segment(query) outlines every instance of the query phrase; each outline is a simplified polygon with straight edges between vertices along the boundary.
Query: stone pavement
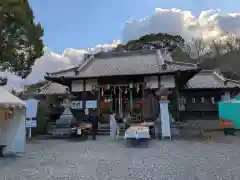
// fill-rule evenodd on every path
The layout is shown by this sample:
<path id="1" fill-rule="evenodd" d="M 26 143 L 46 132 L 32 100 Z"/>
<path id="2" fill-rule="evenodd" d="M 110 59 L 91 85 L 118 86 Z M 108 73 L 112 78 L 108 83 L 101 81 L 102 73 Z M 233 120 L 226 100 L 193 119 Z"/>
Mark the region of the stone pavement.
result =
<path id="1" fill-rule="evenodd" d="M 24 157 L 16 158 L 10 158 L 0 159 L 0 180 L 10 179 L 13 180 L 23 180 L 27 179 L 32 180 L 107 180 L 159 180 L 163 179 L 182 180 L 204 180 L 227 179 L 240 179 L 240 140 L 236 137 L 225 137 L 213 139 L 209 141 L 197 141 L 178 140 L 168 141 L 152 140 L 147 148 L 126 148 L 124 144 L 124 140 L 118 140 L 118 142 L 109 142 L 107 137 L 98 137 L 97 141 L 87 140 L 89 141 L 63 140 L 33 140 L 27 144 L 27 152 Z"/>

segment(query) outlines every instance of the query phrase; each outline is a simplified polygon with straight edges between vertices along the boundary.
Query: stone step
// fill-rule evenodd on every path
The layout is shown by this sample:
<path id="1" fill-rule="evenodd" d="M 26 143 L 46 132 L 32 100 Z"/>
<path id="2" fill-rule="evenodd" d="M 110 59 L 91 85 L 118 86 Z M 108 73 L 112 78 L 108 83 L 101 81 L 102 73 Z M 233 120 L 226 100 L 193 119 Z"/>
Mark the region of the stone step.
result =
<path id="1" fill-rule="evenodd" d="M 98 128 L 98 130 L 110 130 L 110 128 Z M 120 128 L 120 130 L 125 130 L 125 128 Z"/>
<path id="2" fill-rule="evenodd" d="M 109 135 L 110 133 L 110 127 L 99 127 L 98 131 L 98 135 Z M 120 127 L 120 135 L 124 135 L 125 131 L 124 127 Z"/>
<path id="3" fill-rule="evenodd" d="M 110 134 L 110 131 L 99 131 L 98 129 L 98 134 Z M 121 131 L 120 129 L 120 135 L 121 133 L 124 134 L 125 132 L 126 131 Z"/>
<path id="4" fill-rule="evenodd" d="M 97 135 L 104 136 L 109 136 L 110 134 L 110 132 L 98 132 Z M 120 136 L 124 136 L 125 133 L 124 132 L 120 132 Z"/>

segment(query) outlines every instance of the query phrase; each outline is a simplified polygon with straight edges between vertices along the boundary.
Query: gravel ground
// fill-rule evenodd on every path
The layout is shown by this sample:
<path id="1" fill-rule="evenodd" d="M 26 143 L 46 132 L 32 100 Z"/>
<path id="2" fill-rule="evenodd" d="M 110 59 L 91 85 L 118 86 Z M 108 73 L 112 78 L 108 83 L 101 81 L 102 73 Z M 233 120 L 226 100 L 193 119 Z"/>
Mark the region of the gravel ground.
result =
<path id="1" fill-rule="evenodd" d="M 148 148 L 139 147 L 137 148 L 126 148 L 123 139 L 116 142 L 109 142 L 107 137 L 98 137 L 97 141 L 87 140 L 89 141 L 51 140 L 33 140 L 27 144 L 27 152 L 25 156 L 18 158 L 8 158 L 0 159 L 0 180 L 10 179 L 14 180 L 18 179 L 23 180 L 27 179 L 32 180 L 81 180 L 146 180 L 159 180 L 163 179 L 184 180 L 203 180 L 226 179 L 240 179 L 240 142 L 238 137 L 225 137 L 213 136 L 210 140 L 206 141 L 180 140 L 165 141 L 155 140 L 150 141 Z"/>

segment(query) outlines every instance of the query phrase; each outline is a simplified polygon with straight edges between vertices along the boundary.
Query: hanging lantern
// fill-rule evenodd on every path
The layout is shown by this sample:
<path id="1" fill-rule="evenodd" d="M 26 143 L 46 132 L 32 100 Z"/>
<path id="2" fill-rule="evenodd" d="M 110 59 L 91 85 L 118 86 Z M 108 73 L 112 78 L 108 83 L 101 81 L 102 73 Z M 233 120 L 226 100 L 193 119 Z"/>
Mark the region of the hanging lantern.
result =
<path id="1" fill-rule="evenodd" d="M 116 94 L 115 87 L 114 85 L 113 89 L 113 93 Z"/>
<path id="2" fill-rule="evenodd" d="M 145 88 L 149 89 L 149 84 L 146 80 L 145 84 Z"/>
<path id="3" fill-rule="evenodd" d="M 215 104 L 215 98 L 213 97 L 211 97 L 211 100 L 212 104 Z"/>
<path id="4" fill-rule="evenodd" d="M 106 84 L 106 89 L 110 89 L 110 84 L 108 84 L 107 86 Z"/>
<path id="5" fill-rule="evenodd" d="M 127 88 L 126 86 L 125 91 L 124 93 L 127 94 L 128 92 Z"/>
<path id="6" fill-rule="evenodd" d="M 129 88 L 133 88 L 133 84 L 131 82 L 129 85 Z"/>
<path id="7" fill-rule="evenodd" d="M 101 92 L 102 97 L 104 95 L 104 91 L 102 87 Z"/>
<path id="8" fill-rule="evenodd" d="M 196 103 L 196 100 L 193 96 L 192 101 L 192 103 Z"/>
<path id="9" fill-rule="evenodd" d="M 136 90 L 138 94 L 140 89 L 139 85 L 138 83 L 136 86 Z"/>

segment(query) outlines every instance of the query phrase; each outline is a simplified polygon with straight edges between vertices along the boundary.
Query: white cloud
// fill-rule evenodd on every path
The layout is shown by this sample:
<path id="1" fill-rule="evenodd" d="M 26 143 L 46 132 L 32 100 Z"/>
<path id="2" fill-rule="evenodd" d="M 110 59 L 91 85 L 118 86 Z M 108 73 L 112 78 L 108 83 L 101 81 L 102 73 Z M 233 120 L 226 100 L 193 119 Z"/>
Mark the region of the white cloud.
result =
<path id="1" fill-rule="evenodd" d="M 177 9 L 162 9 L 158 8 L 150 16 L 140 20 L 131 20 L 127 22 L 123 31 L 122 38 L 122 42 L 126 42 L 129 40 L 135 39 L 143 35 L 151 33 L 157 33 L 161 32 L 164 33 L 177 34 L 187 39 L 193 37 L 197 37 L 201 36 L 205 39 L 209 39 L 209 38 L 223 35 L 225 31 L 226 32 L 240 33 L 240 13 L 223 13 L 219 10 L 212 10 L 202 11 L 199 17 L 195 17 L 190 11 L 186 11 Z M 99 45 L 93 48 L 86 50 L 77 50 L 69 48 L 65 49 L 62 54 L 58 54 L 53 52 L 46 48 L 43 57 L 36 60 L 35 64 L 34 64 L 32 73 L 23 81 L 17 77 L 8 75 L 10 79 L 9 84 L 12 87 L 15 82 L 15 88 L 18 81 L 19 83 L 19 87 L 25 84 L 35 83 L 43 79 L 46 72 L 52 72 L 71 67 L 80 63 L 83 58 L 83 54 L 89 52 L 94 53 L 98 52 L 102 50 L 107 51 L 111 49 L 117 45 L 121 41 L 114 41 L 113 44 Z"/>
<path id="2" fill-rule="evenodd" d="M 122 39 L 123 43 L 129 40 L 135 39 L 143 35 L 150 33 L 160 33 L 158 32 L 180 35 L 186 39 L 202 36 L 205 40 L 213 37 L 221 36 L 225 32 L 240 33 L 240 13 L 223 13 L 219 10 L 212 10 L 202 11 L 199 17 L 195 17 L 190 11 L 186 11 L 178 9 L 156 9 L 152 15 L 148 17 L 141 20 L 135 20 L 127 22 L 125 27 L 123 31 Z"/>
<path id="3" fill-rule="evenodd" d="M 26 84 L 31 84 L 36 83 L 44 79 L 44 76 L 46 72 L 50 72 L 49 73 L 68 68 L 78 65 L 83 59 L 85 53 L 96 53 L 103 50 L 103 51 L 107 51 L 111 49 L 116 46 L 119 42 L 120 41 L 113 41 L 113 43 L 111 44 L 98 45 L 94 48 L 90 48 L 87 50 L 78 50 L 70 48 L 65 49 L 62 54 L 59 54 L 52 52 L 47 48 L 45 48 L 44 53 L 44 55 L 40 58 L 36 60 L 32 70 L 32 73 L 26 78 L 25 83 Z"/>
<path id="4" fill-rule="evenodd" d="M 16 90 L 22 90 L 24 86 L 25 83 L 24 80 L 19 77 L 20 76 L 12 75 L 11 73 L 7 72 L 0 72 L 0 76 L 5 77 L 9 78 L 8 79 L 7 85 L 5 86 L 4 87 L 9 90 L 15 89 Z"/>

